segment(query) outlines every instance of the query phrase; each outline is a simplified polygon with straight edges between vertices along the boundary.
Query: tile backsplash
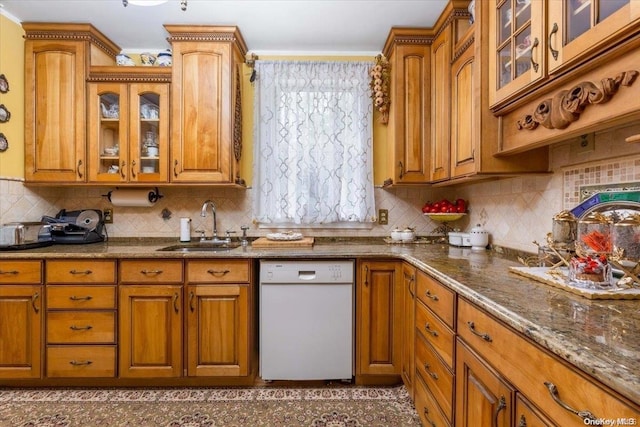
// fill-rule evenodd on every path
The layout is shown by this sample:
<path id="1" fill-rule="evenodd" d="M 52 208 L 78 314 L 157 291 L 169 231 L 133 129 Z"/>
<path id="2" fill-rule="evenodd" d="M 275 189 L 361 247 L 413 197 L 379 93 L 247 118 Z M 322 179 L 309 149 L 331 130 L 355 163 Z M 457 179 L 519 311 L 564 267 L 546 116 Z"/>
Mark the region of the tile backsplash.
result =
<path id="1" fill-rule="evenodd" d="M 377 188 L 375 194 L 377 208 L 389 210 L 389 225 L 374 224 L 370 229 L 341 229 L 307 230 L 306 234 L 317 236 L 387 236 L 394 227 L 414 226 L 418 235 L 429 235 L 440 225 L 423 216 L 420 209 L 426 201 L 461 197 L 469 200 L 469 215 L 449 225 L 466 231 L 476 224 L 481 223 L 490 233 L 493 244 L 528 252 L 538 252 L 533 240 L 542 242 L 550 230 L 553 215 L 563 209 L 570 209 L 580 203 L 580 188 L 586 186 L 640 182 L 640 145 L 623 142 L 626 136 L 640 133 L 640 125 L 634 125 L 596 134 L 595 150 L 588 153 L 577 153 L 578 140 L 556 144 L 551 147 L 551 173 L 547 174 L 484 181 L 451 187 L 414 186 L 387 189 Z M 160 190 L 164 197 L 151 207 L 114 207 L 114 223 L 107 226 L 109 237 L 165 237 L 178 239 L 180 217 L 191 217 L 193 230 L 204 229 L 211 233 L 211 217 L 200 217 L 200 209 L 204 200 L 211 199 L 216 204 L 219 234 L 229 229 L 240 233 L 240 225 L 250 225 L 249 236 L 265 235 L 270 230 L 257 228 L 252 222 L 251 207 L 252 190 L 209 187 L 165 187 Z M 21 181 L 0 178 L 0 223 L 38 220 L 44 215 L 54 215 L 61 209 L 72 210 L 90 208 L 104 209 L 112 206 L 104 195 L 113 188 L 104 187 L 76 188 L 24 186 Z M 170 218 L 163 218 L 162 212 L 166 208 L 171 214 Z"/>

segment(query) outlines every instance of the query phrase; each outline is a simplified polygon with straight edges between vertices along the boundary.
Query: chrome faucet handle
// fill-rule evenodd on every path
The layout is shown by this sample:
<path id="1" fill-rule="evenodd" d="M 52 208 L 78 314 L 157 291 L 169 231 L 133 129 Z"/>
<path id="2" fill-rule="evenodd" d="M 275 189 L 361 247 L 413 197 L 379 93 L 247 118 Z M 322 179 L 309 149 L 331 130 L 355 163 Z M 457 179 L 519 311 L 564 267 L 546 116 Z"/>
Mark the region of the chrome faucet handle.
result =
<path id="1" fill-rule="evenodd" d="M 197 229 L 193 231 L 197 232 L 195 233 L 200 233 L 200 241 L 206 241 L 205 232 L 206 231 Z"/>
<path id="2" fill-rule="evenodd" d="M 231 242 L 231 235 L 232 233 L 236 233 L 236 231 L 232 230 L 226 230 L 225 235 L 225 239 L 229 242 Z"/>
<path id="3" fill-rule="evenodd" d="M 250 227 L 247 225 L 243 225 L 240 227 L 243 233 L 241 239 L 241 243 L 244 247 L 245 246 L 248 244 L 247 231 Z"/>

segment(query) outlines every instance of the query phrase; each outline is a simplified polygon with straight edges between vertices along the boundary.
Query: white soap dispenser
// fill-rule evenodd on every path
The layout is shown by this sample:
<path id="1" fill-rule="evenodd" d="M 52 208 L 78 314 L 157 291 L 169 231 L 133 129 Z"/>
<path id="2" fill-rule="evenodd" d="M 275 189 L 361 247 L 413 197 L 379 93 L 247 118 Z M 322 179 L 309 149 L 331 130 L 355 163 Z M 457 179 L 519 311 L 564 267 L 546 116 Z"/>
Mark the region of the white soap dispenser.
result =
<path id="1" fill-rule="evenodd" d="M 488 247 L 489 233 L 479 224 L 477 224 L 476 227 L 473 227 L 470 232 L 470 242 L 473 250 L 484 250 Z"/>

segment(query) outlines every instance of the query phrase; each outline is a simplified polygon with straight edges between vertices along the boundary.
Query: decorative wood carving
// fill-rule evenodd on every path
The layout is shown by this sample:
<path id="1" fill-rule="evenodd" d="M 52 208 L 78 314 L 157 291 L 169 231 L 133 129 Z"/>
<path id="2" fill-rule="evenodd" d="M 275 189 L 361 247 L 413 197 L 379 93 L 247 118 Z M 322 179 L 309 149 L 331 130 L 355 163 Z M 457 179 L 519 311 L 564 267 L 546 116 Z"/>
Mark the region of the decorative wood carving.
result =
<path id="1" fill-rule="evenodd" d="M 240 66 L 236 67 L 236 80 L 235 84 L 236 88 L 235 95 L 233 138 L 233 148 L 235 160 L 239 164 L 242 152 L 242 108 Z M 239 166 L 237 169 L 237 177 L 239 180 Z"/>
<path id="2" fill-rule="evenodd" d="M 581 114 L 587 106 L 606 103 L 616 94 L 620 86 L 632 86 L 640 72 L 634 70 L 622 72 L 612 78 L 605 78 L 601 80 L 600 85 L 590 82 L 582 82 L 570 89 L 559 91 L 556 95 L 541 102 L 532 114 L 526 115 L 516 123 L 518 130 L 534 130 L 540 125 L 549 129 L 565 129 L 573 122 L 579 120 Z"/>

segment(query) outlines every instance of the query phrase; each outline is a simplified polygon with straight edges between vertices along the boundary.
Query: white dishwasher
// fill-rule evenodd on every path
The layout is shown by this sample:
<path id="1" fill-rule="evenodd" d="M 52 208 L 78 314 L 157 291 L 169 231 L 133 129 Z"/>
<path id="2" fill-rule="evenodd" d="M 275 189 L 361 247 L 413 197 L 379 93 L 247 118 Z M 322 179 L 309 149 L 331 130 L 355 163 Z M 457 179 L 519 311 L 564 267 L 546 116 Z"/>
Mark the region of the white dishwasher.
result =
<path id="1" fill-rule="evenodd" d="M 260 300 L 259 304 L 260 358 L 260 374 L 263 380 L 351 380 L 354 370 L 354 260 L 284 261 L 267 261 L 260 261 Z"/>

